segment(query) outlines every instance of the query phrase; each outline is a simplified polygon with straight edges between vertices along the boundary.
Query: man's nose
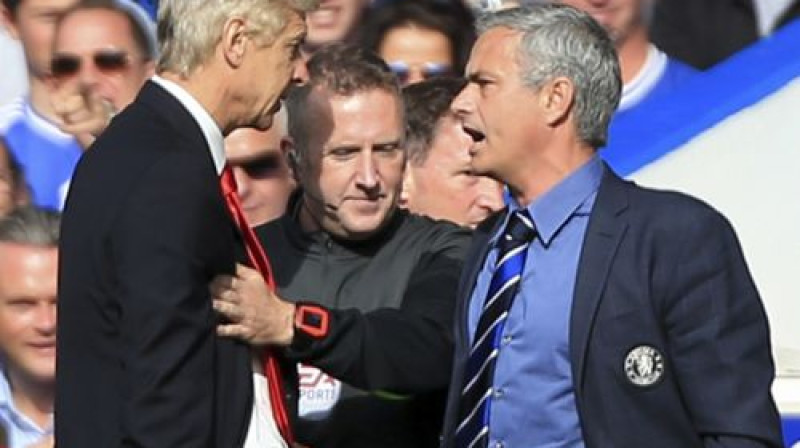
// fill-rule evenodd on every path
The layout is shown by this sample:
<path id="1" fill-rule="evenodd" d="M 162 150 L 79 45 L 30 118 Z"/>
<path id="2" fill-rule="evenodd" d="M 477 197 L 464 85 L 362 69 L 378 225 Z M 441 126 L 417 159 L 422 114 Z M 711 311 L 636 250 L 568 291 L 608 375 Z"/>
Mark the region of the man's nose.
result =
<path id="1" fill-rule="evenodd" d="M 483 176 L 479 176 L 476 188 L 478 189 L 478 200 L 476 204 L 492 213 L 501 209 L 504 207 L 503 192 L 503 188 L 502 184 L 491 178 Z"/>
<path id="2" fill-rule="evenodd" d="M 36 322 L 35 324 L 38 331 L 44 334 L 54 334 L 56 330 L 56 324 L 57 320 L 56 315 L 56 308 L 55 304 L 45 304 L 38 307 L 36 315 Z"/>
<path id="3" fill-rule="evenodd" d="M 294 64 L 294 68 L 292 76 L 292 83 L 297 84 L 302 84 L 308 81 L 309 77 L 308 71 L 306 63 L 305 58 L 301 57 L 296 60 Z"/>
<path id="4" fill-rule="evenodd" d="M 250 188 L 250 182 L 251 180 L 245 170 L 235 165 L 232 169 L 237 186 L 237 193 L 240 198 L 245 198 L 249 194 Z"/>
<path id="5" fill-rule="evenodd" d="M 473 96 L 474 98 L 474 88 L 472 84 L 467 84 L 451 103 L 451 109 L 455 115 L 460 116 L 470 113 L 475 110 Z"/>
<path id="6" fill-rule="evenodd" d="M 372 151 L 363 151 L 360 157 L 357 175 L 357 181 L 358 185 L 367 190 L 372 190 L 376 188 L 378 184 L 378 178 L 377 167 L 373 156 Z"/>

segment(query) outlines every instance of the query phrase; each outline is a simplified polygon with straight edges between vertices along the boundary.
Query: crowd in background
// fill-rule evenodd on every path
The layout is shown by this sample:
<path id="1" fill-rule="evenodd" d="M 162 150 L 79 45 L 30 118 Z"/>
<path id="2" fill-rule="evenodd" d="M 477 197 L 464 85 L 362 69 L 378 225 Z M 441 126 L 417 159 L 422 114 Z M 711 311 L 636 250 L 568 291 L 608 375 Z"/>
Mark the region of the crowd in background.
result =
<path id="1" fill-rule="evenodd" d="M 55 316 L 59 212 L 64 208 L 75 169 L 84 154 L 159 69 L 155 20 L 157 6 L 154 1 L 106 0 L 2 0 L 3 29 L 0 36 L 0 258 L 0 423 L 11 430 L 8 448 L 46 447 L 52 444 L 55 383 Z M 396 83 L 398 94 L 371 100 L 380 106 L 350 116 L 335 108 L 330 114 L 358 127 L 374 122 L 398 133 L 377 149 L 393 177 L 390 219 L 404 237 L 384 242 L 386 255 L 377 248 L 364 263 L 389 264 L 418 281 L 398 288 L 440 293 L 442 278 L 452 282 L 441 294 L 452 296 L 467 246 L 468 232 L 513 200 L 502 183 L 471 170 L 469 149 L 479 136 L 469 133 L 451 106 L 468 81 L 463 78 L 477 34 L 475 19 L 484 10 L 545 2 L 488 0 L 323 0 L 320 7 L 306 16 L 308 31 L 300 50 L 305 60 L 325 48 L 327 58 L 347 59 L 328 46 L 340 42 L 381 57 L 393 78 L 373 82 Z M 666 97 L 680 85 L 800 15 L 800 1 L 779 2 L 735 0 L 557 0 L 588 12 L 608 33 L 617 53 L 623 85 L 619 107 L 611 120 L 607 145 L 614 145 L 616 129 L 624 129 L 624 121 L 646 119 L 648 103 Z M 319 129 L 306 117 L 309 99 L 297 90 L 276 113 L 269 129 L 239 128 L 225 135 L 224 155 L 235 179 L 245 216 L 252 227 L 261 226 L 267 250 L 279 252 L 276 271 L 294 255 L 282 242 L 294 239 L 303 220 L 326 215 L 336 182 L 319 185 L 296 143 Z M 306 378 L 324 378 L 341 363 L 316 360 L 328 370 L 303 366 L 298 380 L 300 412 L 311 438 L 333 437 L 314 415 L 322 413 L 342 426 L 346 421 L 408 417 L 408 412 L 421 412 L 441 398 L 434 395 L 404 408 L 382 408 L 388 400 L 374 398 L 370 407 L 331 414 L 310 396 L 328 393 L 326 388 L 303 383 Z M 405 323 L 413 327 L 405 341 L 442 330 L 437 326 L 423 328 L 429 321 L 401 323 L 391 317 L 379 322 L 391 335 L 372 329 L 385 346 L 373 347 L 360 340 L 367 354 L 399 345 Z M 452 304 L 419 306 L 410 294 L 384 298 L 370 309 L 408 307 L 446 328 Z M 353 366 L 341 367 L 341 376 L 362 389 L 379 389 L 374 381 L 387 386 L 407 372 L 357 372 Z M 417 347 L 414 366 L 424 365 L 432 372 L 431 383 L 449 375 L 449 364 L 431 368 L 446 347 Z M 456 224 L 434 227 L 415 221 L 418 214 Z M 310 247 L 337 247 L 343 236 L 309 242 Z M 425 444 L 434 444 L 441 427 L 423 428 Z M 303 194 L 321 210 L 306 213 L 297 200 Z M 401 433 L 418 422 L 414 420 L 379 430 Z M 355 261 L 353 269 L 383 279 L 381 273 Z M 284 290 L 311 295 L 306 284 L 290 284 Z M 393 259 L 399 251 L 426 269 Z M 323 75 L 310 73 L 311 82 L 330 87 Z M 355 288 L 343 272 L 338 288 Z M 437 258 L 410 255 L 435 248 Z M 342 308 L 360 304 L 331 302 L 324 305 Z M 393 122 L 388 109 L 403 107 Z M 357 393 L 345 390 L 355 402 L 365 399 Z M 308 70 L 327 64 L 323 58 Z M 343 243 L 342 254 L 354 249 Z"/>

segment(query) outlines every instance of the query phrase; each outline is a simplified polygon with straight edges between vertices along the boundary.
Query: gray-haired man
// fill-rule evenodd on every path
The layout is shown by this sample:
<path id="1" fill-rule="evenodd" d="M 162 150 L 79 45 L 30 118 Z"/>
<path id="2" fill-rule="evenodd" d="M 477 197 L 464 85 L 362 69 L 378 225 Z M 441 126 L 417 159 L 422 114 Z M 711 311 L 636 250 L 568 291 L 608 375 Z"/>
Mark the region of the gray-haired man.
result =
<path id="1" fill-rule="evenodd" d="M 645 189 L 620 179 L 597 157 L 596 149 L 604 144 L 609 120 L 620 100 L 621 75 L 613 45 L 603 28 L 585 13 L 568 6 L 550 4 L 503 11 L 484 18 L 466 71 L 470 82 L 453 103 L 474 143 L 471 150 L 473 170 L 508 184 L 513 199 L 508 211 L 487 220 L 477 230 L 460 288 L 454 368 L 444 432 L 445 447 L 697 447 L 781 446 L 779 419 L 769 390 L 774 374 L 765 312 L 729 222 L 709 206 L 683 194 Z"/>

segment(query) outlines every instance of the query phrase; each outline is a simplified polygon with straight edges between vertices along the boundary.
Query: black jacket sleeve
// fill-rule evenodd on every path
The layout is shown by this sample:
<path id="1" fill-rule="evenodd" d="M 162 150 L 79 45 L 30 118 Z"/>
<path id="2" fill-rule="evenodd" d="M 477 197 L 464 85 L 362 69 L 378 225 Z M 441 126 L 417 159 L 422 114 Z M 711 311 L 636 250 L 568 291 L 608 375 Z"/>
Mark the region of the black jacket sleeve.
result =
<path id="1" fill-rule="evenodd" d="M 290 359 L 314 366 L 351 385 L 365 390 L 404 394 L 422 393 L 444 388 L 449 380 L 453 351 L 452 328 L 458 280 L 468 239 L 465 237 L 449 247 L 426 253 L 413 271 L 400 309 L 384 308 L 365 313 L 354 309 L 330 310 L 330 330 L 326 337 L 300 350 L 291 346 L 286 354 Z"/>

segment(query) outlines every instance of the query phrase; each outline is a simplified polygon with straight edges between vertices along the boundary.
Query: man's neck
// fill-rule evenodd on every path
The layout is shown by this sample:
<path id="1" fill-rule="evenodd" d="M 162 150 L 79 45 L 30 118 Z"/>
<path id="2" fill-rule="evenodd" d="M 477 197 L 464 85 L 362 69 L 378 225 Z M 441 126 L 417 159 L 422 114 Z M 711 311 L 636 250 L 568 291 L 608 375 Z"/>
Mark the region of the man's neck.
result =
<path id="1" fill-rule="evenodd" d="M 178 85 L 188 92 L 210 115 L 225 135 L 230 131 L 231 124 L 227 118 L 230 116 L 230 103 L 225 101 L 227 93 L 225 89 L 220 87 L 219 83 L 213 82 L 213 80 L 221 79 L 217 76 L 204 76 L 202 67 L 187 78 L 174 73 L 168 72 L 159 73 L 159 76 Z M 229 107 L 225 107 L 226 103 Z"/>
<path id="2" fill-rule="evenodd" d="M 51 100 L 52 92 L 52 87 L 43 79 L 30 75 L 29 76 L 29 96 L 31 106 L 36 113 L 54 123 L 60 121 L 53 108 Z"/>
<path id="3" fill-rule="evenodd" d="M 518 178 L 508 180 L 512 195 L 520 206 L 526 207 L 540 197 L 549 191 L 591 159 L 595 155 L 595 150 L 589 146 L 580 142 L 576 139 L 572 139 L 569 145 L 562 144 L 550 151 L 539 154 L 522 165 L 530 168 L 520 172 Z"/>
<path id="4" fill-rule="evenodd" d="M 646 62 L 650 45 L 645 28 L 639 28 L 633 32 L 617 45 L 617 49 L 620 65 L 623 84 L 628 84 L 640 73 Z"/>
<path id="5" fill-rule="evenodd" d="M 54 397 L 54 381 L 47 382 L 39 381 L 28 378 L 24 375 L 19 374 L 12 369 L 8 369 L 7 373 L 13 401 L 17 410 L 30 419 L 40 428 L 46 428 L 52 424 L 52 420 Z"/>

